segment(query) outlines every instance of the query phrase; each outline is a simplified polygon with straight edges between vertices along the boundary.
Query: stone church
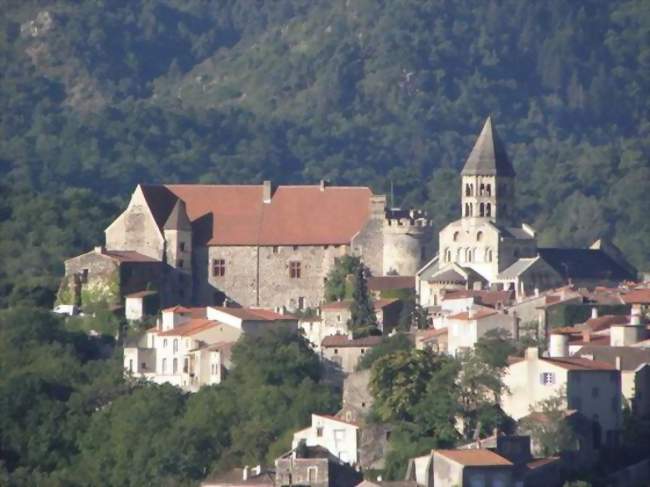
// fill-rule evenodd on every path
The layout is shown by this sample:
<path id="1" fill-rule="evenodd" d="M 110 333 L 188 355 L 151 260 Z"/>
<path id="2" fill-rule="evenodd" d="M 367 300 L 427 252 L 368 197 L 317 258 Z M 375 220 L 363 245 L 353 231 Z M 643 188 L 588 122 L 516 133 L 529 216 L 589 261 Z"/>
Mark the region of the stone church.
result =
<path id="1" fill-rule="evenodd" d="M 261 185 L 138 185 L 132 195 L 127 208 L 105 230 L 105 246 L 65 261 L 66 274 L 59 290 L 58 303 L 85 305 L 100 301 L 120 305 L 125 295 L 148 289 L 159 291 L 161 305 L 178 304 L 211 305 L 227 302 L 235 305 L 280 308 L 292 310 L 318 306 L 322 302 L 327 276 L 338 257 L 348 254 L 360 256 L 373 275 L 395 274 L 413 276 L 425 261 L 427 244 L 430 240 L 430 223 L 421 211 L 389 209 L 384 195 L 374 195 L 368 187 L 339 187 L 326 185 L 273 187 L 268 180 Z"/>
<path id="2" fill-rule="evenodd" d="M 520 297 L 569 283 L 582 287 L 593 287 L 599 285 L 615 285 L 622 281 L 636 279 L 637 273 L 614 245 L 599 239 L 588 249 L 542 248 L 537 247 L 535 230 L 529 225 L 515 221 L 515 172 L 502 141 L 488 118 L 461 172 L 461 195 L 460 202 L 461 218 L 448 224 L 439 233 L 439 254 L 417 273 L 418 292 L 423 305 L 437 305 L 444 289 L 512 289 Z"/>

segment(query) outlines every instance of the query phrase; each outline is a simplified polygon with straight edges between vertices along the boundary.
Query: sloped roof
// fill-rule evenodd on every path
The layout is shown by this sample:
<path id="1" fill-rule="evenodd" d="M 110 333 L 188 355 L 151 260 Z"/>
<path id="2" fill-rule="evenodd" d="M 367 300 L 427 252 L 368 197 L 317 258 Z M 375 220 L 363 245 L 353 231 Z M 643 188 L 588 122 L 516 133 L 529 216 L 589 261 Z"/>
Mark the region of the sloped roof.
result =
<path id="1" fill-rule="evenodd" d="M 321 345 L 324 347 L 337 347 L 341 348 L 348 347 L 372 347 L 380 344 L 382 340 L 382 336 L 369 336 L 355 339 L 351 339 L 346 335 L 333 335 L 323 338 Z"/>
<path id="2" fill-rule="evenodd" d="M 122 263 L 139 262 L 160 262 L 152 257 L 146 256 L 135 251 L 123 251 L 109 250 L 103 249 L 101 255 L 104 255 Z"/>
<path id="3" fill-rule="evenodd" d="M 185 203 L 181 199 L 177 199 L 175 204 L 172 209 L 170 214 L 165 223 L 164 228 L 171 230 L 191 230 L 191 224 L 187 216 L 186 211 Z"/>
<path id="4" fill-rule="evenodd" d="M 538 252 L 542 259 L 546 262 L 564 278 L 585 279 L 630 280 L 636 278 L 625 269 L 617 263 L 603 251 L 598 249 L 545 248 L 539 248 Z"/>
<path id="5" fill-rule="evenodd" d="M 278 186 L 269 203 L 263 203 L 263 185 L 204 185 L 174 184 L 170 185 L 141 185 L 143 193 L 158 225 L 162 228 L 178 198 L 182 199 L 185 203 L 188 216 L 194 227 L 200 244 L 213 245 L 333 245 L 349 243 L 353 236 L 362 229 L 369 217 L 372 192 L 368 187 L 331 187 L 309 186 Z"/>
<path id="6" fill-rule="evenodd" d="M 200 332 L 202 332 L 211 328 L 219 326 L 218 322 L 212 320 L 191 318 L 189 321 L 171 329 L 163 332 L 159 332 L 157 336 L 190 336 Z"/>
<path id="7" fill-rule="evenodd" d="M 491 308 L 484 308 L 482 309 L 474 310 L 470 312 L 467 311 L 461 312 L 448 316 L 447 319 L 460 320 L 468 321 L 481 319 L 498 313 L 497 311 Z"/>
<path id="8" fill-rule="evenodd" d="M 628 304 L 650 304 L 650 288 L 642 288 L 633 290 L 627 293 L 622 296 L 623 301 Z"/>
<path id="9" fill-rule="evenodd" d="M 508 290 L 456 290 L 445 293 L 443 300 L 463 299 L 466 298 L 473 297 L 477 303 L 486 306 L 494 307 L 500 304 L 506 305 L 513 301 L 514 301 L 514 291 Z"/>
<path id="10" fill-rule="evenodd" d="M 434 452 L 464 466 L 510 466 L 514 465 L 510 461 L 498 454 L 490 450 L 484 449 L 466 449 L 462 450 L 434 450 Z"/>
<path id="11" fill-rule="evenodd" d="M 236 317 L 243 320 L 260 321 L 296 320 L 294 316 L 287 314 L 281 314 L 269 309 L 261 308 L 243 308 L 229 307 L 211 306 L 211 308 L 218 310 Z"/>
<path id="12" fill-rule="evenodd" d="M 367 279 L 368 289 L 372 291 L 380 291 L 404 289 L 415 289 L 415 276 L 372 276 Z"/>
<path id="13" fill-rule="evenodd" d="M 564 357 L 558 358 L 540 357 L 539 360 L 555 365 L 568 370 L 596 371 L 603 370 L 616 370 L 615 367 L 603 361 L 591 360 L 586 358 L 576 357 Z M 511 365 L 525 361 L 527 359 L 520 357 L 508 357 L 508 363 Z"/>
<path id="14" fill-rule="evenodd" d="M 352 426 L 356 427 L 360 426 L 356 423 L 350 422 L 338 417 L 333 415 L 329 415 L 313 413 L 314 415 L 315 416 L 323 418 Z"/>
<path id="15" fill-rule="evenodd" d="M 623 346 L 619 347 L 605 346 L 595 346 L 587 344 L 578 350 L 574 355 L 581 356 L 592 355 L 595 360 L 608 363 L 616 367 L 617 358 L 620 358 L 621 366 L 621 370 L 636 370 L 638 366 L 646 363 L 650 364 L 650 350 L 635 347 Z"/>
<path id="16" fill-rule="evenodd" d="M 605 315 L 589 319 L 583 324 L 592 331 L 598 331 L 608 329 L 613 325 L 620 324 L 625 324 L 629 322 L 629 317 L 625 315 Z"/>
<path id="17" fill-rule="evenodd" d="M 467 160 L 461 173 L 463 175 L 494 175 L 510 177 L 515 177 L 515 172 L 506 152 L 504 145 L 493 126 L 491 117 L 488 117 L 478 138 Z"/>
<path id="18" fill-rule="evenodd" d="M 446 282 L 461 283 L 466 283 L 466 278 L 459 273 L 455 269 L 451 268 L 434 275 L 428 282 L 438 282 L 442 283 Z"/>
<path id="19" fill-rule="evenodd" d="M 507 268 L 498 275 L 497 279 L 501 280 L 512 279 L 516 278 L 526 271 L 530 267 L 540 258 L 538 256 L 533 258 L 520 258 Z"/>

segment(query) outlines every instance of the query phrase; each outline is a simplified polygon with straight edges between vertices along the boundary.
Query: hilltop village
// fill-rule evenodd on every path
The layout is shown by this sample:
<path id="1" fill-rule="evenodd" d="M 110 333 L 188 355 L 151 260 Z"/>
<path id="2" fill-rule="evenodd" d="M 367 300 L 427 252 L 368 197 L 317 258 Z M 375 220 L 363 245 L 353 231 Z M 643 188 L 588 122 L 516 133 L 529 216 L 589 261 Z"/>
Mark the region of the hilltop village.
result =
<path id="1" fill-rule="evenodd" d="M 561 486 L 608 458 L 608 485 L 645 485 L 649 480 L 648 452 L 627 449 L 626 420 L 646 424 L 650 419 L 650 286 L 613 243 L 602 237 L 587 248 L 549 248 L 538 244 L 535 228 L 517 219 L 516 174 L 505 146 L 488 117 L 462 169 L 457 218 L 434 235 L 428 215 L 420 209 L 394 208 L 367 187 L 335 187 L 324 181 L 312 186 L 238 185 L 169 184 L 136 186 L 126 209 L 105 229 L 105 241 L 87 253 L 67 259 L 55 310 L 72 316 L 103 303 L 130 323 L 121 339 L 125 374 L 135 380 L 169 383 L 189 393 L 220 383 L 233 370 L 232 353 L 243 337 L 259 337 L 275 331 L 301 335 L 320 358 L 324 381 L 341 394 L 341 410 L 335 415 L 313 410 L 309 424 L 294 432 L 290 448 L 268 465 L 246 465 L 204 480 L 203 486 L 522 486 Z M 402 411 L 404 398 L 424 394 L 418 380 L 436 374 L 448 364 L 460 364 L 454 380 L 427 394 L 443 398 L 448 386 L 460 390 L 461 407 L 447 426 L 464 441 L 447 444 L 404 462 L 405 479 L 382 480 L 395 421 L 413 421 L 414 413 Z M 417 414 L 435 414 L 437 402 L 433 399 Z M 482 413 L 497 410 L 498 420 Z"/>

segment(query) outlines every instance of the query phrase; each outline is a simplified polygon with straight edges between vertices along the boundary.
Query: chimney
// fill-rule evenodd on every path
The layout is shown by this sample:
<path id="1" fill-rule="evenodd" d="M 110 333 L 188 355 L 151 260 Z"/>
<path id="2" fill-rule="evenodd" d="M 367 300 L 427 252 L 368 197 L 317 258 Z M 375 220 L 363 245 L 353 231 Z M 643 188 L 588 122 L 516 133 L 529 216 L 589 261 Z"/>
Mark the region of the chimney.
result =
<path id="1" fill-rule="evenodd" d="M 321 179 L 320 182 L 320 190 L 321 192 L 325 191 L 326 183 L 327 182 L 323 179 Z"/>
<path id="2" fill-rule="evenodd" d="M 249 477 L 249 468 L 248 466 L 244 466 L 242 472 L 242 480 L 246 481 Z"/>
<path id="3" fill-rule="evenodd" d="M 639 307 L 637 306 L 633 306 L 631 311 L 630 320 L 630 325 L 635 326 L 640 326 L 641 324 L 641 311 Z"/>
<path id="4" fill-rule="evenodd" d="M 539 349 L 536 347 L 528 347 L 525 352 L 525 359 L 528 360 L 537 360 L 539 357 Z"/>
<path id="5" fill-rule="evenodd" d="M 568 335 L 561 333 L 551 333 L 549 340 L 549 355 L 551 358 L 564 357 L 569 357 L 569 339 Z"/>
<path id="6" fill-rule="evenodd" d="M 583 330 L 582 334 L 583 342 L 588 343 L 592 342 L 591 341 L 591 331 L 589 330 Z"/>
<path id="7" fill-rule="evenodd" d="M 271 202 L 273 190 L 272 192 L 272 184 L 270 180 L 264 180 L 263 185 L 263 202 L 266 204 L 272 203 Z"/>
<path id="8" fill-rule="evenodd" d="M 591 318 L 593 319 L 598 318 L 599 314 L 598 309 L 597 307 L 592 307 L 591 312 Z"/>

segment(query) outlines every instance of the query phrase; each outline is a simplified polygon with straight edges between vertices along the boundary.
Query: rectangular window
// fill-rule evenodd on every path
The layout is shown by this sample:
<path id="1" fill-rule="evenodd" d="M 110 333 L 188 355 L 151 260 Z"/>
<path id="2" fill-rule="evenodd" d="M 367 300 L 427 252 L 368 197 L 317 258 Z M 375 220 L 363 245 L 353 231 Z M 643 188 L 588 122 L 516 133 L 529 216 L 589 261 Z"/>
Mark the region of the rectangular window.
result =
<path id="1" fill-rule="evenodd" d="M 226 265 L 224 259 L 213 259 L 212 275 L 215 277 L 221 277 L 225 276 Z"/>
<path id="2" fill-rule="evenodd" d="M 273 254 L 277 254 L 278 252 L 278 246 L 273 246 L 272 248 L 272 252 Z"/>
<path id="3" fill-rule="evenodd" d="M 540 383 L 543 385 L 550 385 L 555 384 L 555 374 L 550 372 L 544 372 L 540 374 Z"/>
<path id="4" fill-rule="evenodd" d="M 89 271 L 88 269 L 84 269 L 82 270 L 81 281 L 83 283 L 87 283 L 88 281 L 88 277 Z"/>
<path id="5" fill-rule="evenodd" d="M 303 310 L 305 306 L 304 299 L 304 297 L 299 297 L 298 300 L 298 308 L 299 310 Z"/>
<path id="6" fill-rule="evenodd" d="M 179 247 L 180 251 L 183 252 L 185 251 L 185 242 L 180 242 Z"/>
<path id="7" fill-rule="evenodd" d="M 308 481 L 310 485 L 316 482 L 317 474 L 317 467 L 308 467 Z"/>
<path id="8" fill-rule="evenodd" d="M 323 435 L 323 428 L 321 427 L 317 427 L 316 429 L 316 433 L 317 437 L 322 437 Z"/>
<path id="9" fill-rule="evenodd" d="M 290 272 L 290 278 L 292 278 L 296 279 L 301 278 L 301 264 L 302 263 L 293 261 L 294 262 L 290 262 L 289 266 Z"/>

